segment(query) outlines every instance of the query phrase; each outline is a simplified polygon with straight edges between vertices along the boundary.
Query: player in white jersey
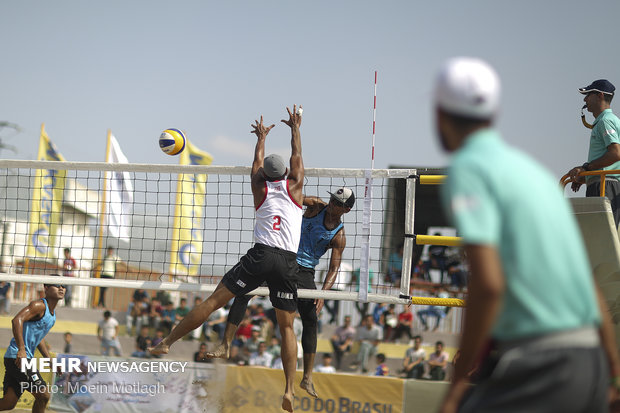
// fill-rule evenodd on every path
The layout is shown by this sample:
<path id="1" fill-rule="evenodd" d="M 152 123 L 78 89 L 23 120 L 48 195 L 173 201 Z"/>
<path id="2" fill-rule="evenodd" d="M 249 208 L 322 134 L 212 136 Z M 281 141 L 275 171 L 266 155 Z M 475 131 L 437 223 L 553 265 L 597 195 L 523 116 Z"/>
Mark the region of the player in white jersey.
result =
<path id="1" fill-rule="evenodd" d="M 264 126 L 262 115 L 260 121 L 256 120 L 252 132 L 258 137 L 251 173 L 251 185 L 256 215 L 254 235 L 256 243 L 223 278 L 212 295 L 189 313 L 158 346 L 149 349 L 152 354 L 168 354 L 169 346 L 202 324 L 212 312 L 223 306 L 234 297 L 245 295 L 266 281 L 270 291 L 270 299 L 275 309 L 282 338 L 281 354 L 286 382 L 282 405 L 283 410 L 293 411 L 294 383 L 296 365 L 297 343 L 293 328 L 293 321 L 295 316 L 297 295 L 296 281 L 297 267 L 296 257 L 301 231 L 304 171 L 301 149 L 300 127 L 301 123 L 301 109 L 298 113 L 295 105 L 292 112 L 287 108 L 289 119 L 281 121 L 292 128 L 290 170 L 286 166 L 282 158 L 277 155 L 264 156 L 265 137 L 275 125 Z"/>

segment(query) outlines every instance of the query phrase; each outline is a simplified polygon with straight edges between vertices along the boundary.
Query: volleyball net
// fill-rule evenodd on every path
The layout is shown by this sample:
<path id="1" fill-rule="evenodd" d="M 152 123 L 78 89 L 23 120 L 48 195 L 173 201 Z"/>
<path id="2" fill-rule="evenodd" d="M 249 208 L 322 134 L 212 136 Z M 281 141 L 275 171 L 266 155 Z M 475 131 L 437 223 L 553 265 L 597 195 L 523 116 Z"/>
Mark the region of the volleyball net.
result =
<path id="1" fill-rule="evenodd" d="M 1 280 L 34 283 L 51 282 L 49 274 L 70 272 L 73 278 L 63 279 L 63 283 L 85 287 L 85 293 L 92 294 L 91 285 L 127 288 L 164 289 L 174 291 L 212 291 L 223 276 L 253 244 L 254 208 L 250 185 L 250 167 L 0 160 L 0 258 Z M 414 239 L 404 235 L 413 233 L 415 169 L 328 169 L 306 168 L 304 194 L 329 200 L 329 193 L 343 186 L 353 189 L 356 197 L 355 207 L 342 217 L 346 236 L 346 243 L 340 272 L 332 291 L 299 291 L 300 297 L 357 300 L 409 304 L 411 264 Z M 401 260 L 402 276 L 397 284 L 390 280 L 390 257 L 404 244 Z M 109 247 L 116 263 L 114 279 L 100 279 L 102 266 Z M 329 261 L 329 251 L 317 267 L 317 285 L 321 286 Z M 68 247 L 76 268 L 65 269 L 65 252 Z M 396 186 L 405 186 L 405 200 L 396 198 Z M 265 294 L 267 289 L 259 289 L 256 293 Z"/>

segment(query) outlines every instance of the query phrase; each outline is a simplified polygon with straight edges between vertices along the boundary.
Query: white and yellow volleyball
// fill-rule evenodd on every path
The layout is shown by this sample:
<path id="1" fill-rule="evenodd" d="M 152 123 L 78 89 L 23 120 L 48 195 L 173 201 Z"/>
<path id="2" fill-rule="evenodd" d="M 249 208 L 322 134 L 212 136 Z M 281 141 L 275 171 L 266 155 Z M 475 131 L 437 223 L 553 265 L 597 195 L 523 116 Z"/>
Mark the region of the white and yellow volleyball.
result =
<path id="1" fill-rule="evenodd" d="M 178 129 L 172 128 L 163 131 L 159 139 L 159 145 L 161 150 L 165 153 L 169 155 L 176 155 L 182 152 L 186 145 L 186 138 L 184 132 Z"/>

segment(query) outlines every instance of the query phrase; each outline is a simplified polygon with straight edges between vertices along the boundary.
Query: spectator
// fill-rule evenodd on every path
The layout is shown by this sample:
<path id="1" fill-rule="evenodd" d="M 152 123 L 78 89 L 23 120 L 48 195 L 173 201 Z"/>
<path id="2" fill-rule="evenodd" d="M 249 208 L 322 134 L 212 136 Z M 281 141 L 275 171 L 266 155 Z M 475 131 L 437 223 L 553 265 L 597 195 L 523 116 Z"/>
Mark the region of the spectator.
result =
<path id="1" fill-rule="evenodd" d="M 404 372 L 407 378 L 421 379 L 424 374 L 424 361 L 426 357 L 426 352 L 421 346 L 422 341 L 422 337 L 418 335 L 414 337 L 414 347 L 407 349 L 403 363 Z"/>
<path id="2" fill-rule="evenodd" d="M 215 311 L 211 314 L 207 320 L 203 325 L 203 332 L 207 340 L 211 340 L 211 335 L 214 331 L 216 333 L 219 340 L 224 339 L 224 333 L 226 328 L 227 318 L 229 313 L 229 309 L 228 305 Z"/>
<path id="3" fill-rule="evenodd" d="M 435 347 L 435 352 L 431 353 L 427 362 L 429 368 L 429 372 L 431 380 L 436 380 L 440 381 L 445 379 L 446 374 L 446 370 L 449 357 L 448 353 L 444 351 L 444 343 L 441 341 L 437 341 Z"/>
<path id="4" fill-rule="evenodd" d="M 133 329 L 135 328 L 135 333 L 138 333 L 143 325 L 149 326 L 149 321 L 150 305 L 148 301 L 148 295 L 144 289 L 136 289 L 128 306 L 128 313 L 126 320 L 127 331 L 129 335 L 133 335 L 134 333 Z"/>
<path id="5" fill-rule="evenodd" d="M 160 323 L 163 313 L 163 308 L 160 302 L 157 298 L 152 298 L 150 305 L 150 309 L 148 319 L 149 317 L 149 326 L 155 329 L 159 327 Z"/>
<path id="6" fill-rule="evenodd" d="M 132 302 L 148 302 L 148 297 L 149 299 L 148 293 L 143 289 L 136 289 L 133 294 L 132 297 Z"/>
<path id="7" fill-rule="evenodd" d="M 187 304 L 187 300 L 186 298 L 182 298 L 181 297 L 179 306 L 176 308 L 175 313 L 175 325 L 179 322 L 188 314 L 190 310 Z"/>
<path id="8" fill-rule="evenodd" d="M 254 366 L 271 367 L 272 365 L 273 357 L 270 353 L 266 351 L 268 347 L 264 341 L 260 341 L 256 351 L 252 353 L 249 359 L 249 365 Z"/>
<path id="9" fill-rule="evenodd" d="M 381 327 L 383 328 L 383 334 L 387 341 L 390 341 L 393 333 L 393 331 L 396 327 L 398 323 L 398 317 L 395 311 L 395 304 L 390 304 L 387 309 L 383 314 L 383 317 L 379 318 L 382 319 Z"/>
<path id="10" fill-rule="evenodd" d="M 392 334 L 391 341 L 400 340 L 403 334 L 408 335 L 409 340 L 413 339 L 412 331 L 413 325 L 413 315 L 407 306 L 398 316 L 398 323 Z"/>
<path id="11" fill-rule="evenodd" d="M 274 357 L 271 368 L 283 370 L 283 366 L 281 356 L 280 358 L 280 354 L 278 354 L 277 357 Z"/>
<path id="12" fill-rule="evenodd" d="M 420 259 L 414 267 L 413 271 L 413 275 L 412 282 L 413 280 L 420 281 L 430 281 L 425 265 L 422 259 Z"/>
<path id="13" fill-rule="evenodd" d="M 368 312 L 369 304 L 368 302 L 363 302 L 355 301 L 355 305 L 360 315 L 361 319 L 364 319 Z M 359 268 L 352 272 L 352 281 L 356 286 L 356 291 L 359 292 L 360 286 L 360 270 Z M 372 292 L 371 291 L 371 287 L 373 283 L 374 279 L 374 271 L 369 267 L 368 282 L 368 293 Z"/>
<path id="14" fill-rule="evenodd" d="M 353 364 L 360 365 L 362 373 L 368 373 L 368 364 L 369 358 L 377 352 L 377 347 L 379 343 L 383 338 L 383 331 L 381 328 L 374 324 L 372 315 L 366 315 L 363 320 L 361 325 L 358 329 L 357 334 L 357 340 L 359 341 L 360 345 L 359 351 L 357 357 L 357 362 Z"/>
<path id="15" fill-rule="evenodd" d="M 243 366 L 248 365 L 250 354 L 247 348 L 243 346 L 241 347 L 232 345 L 230 349 L 229 362 L 236 365 Z"/>
<path id="16" fill-rule="evenodd" d="M 252 331 L 253 325 L 251 324 L 251 320 L 249 316 L 244 317 L 239 325 L 235 334 L 235 338 L 232 342 L 232 346 L 242 347 L 245 343 L 252 335 Z"/>
<path id="17" fill-rule="evenodd" d="M 162 328 L 166 331 L 169 332 L 172 328 L 176 320 L 176 315 L 174 306 L 173 302 L 170 301 L 165 304 L 161 314 L 161 319 L 158 328 Z"/>
<path id="18" fill-rule="evenodd" d="M 151 344 L 152 346 L 156 346 L 163 341 L 164 337 L 165 330 L 161 327 L 156 329 L 155 333 L 155 337 L 152 339 Z M 149 353 L 151 357 L 158 358 L 162 358 L 162 355 L 157 355 L 151 354 Z"/>
<path id="19" fill-rule="evenodd" d="M 172 301 L 169 292 L 168 292 L 164 290 L 158 290 L 156 293 L 155 298 L 163 305 L 161 306 L 166 306 L 168 303 Z"/>
<path id="20" fill-rule="evenodd" d="M 264 341 L 263 340 L 260 335 L 261 331 L 260 327 L 257 325 L 253 325 L 251 328 L 251 335 L 249 339 L 244 343 L 244 347 L 247 347 L 250 353 L 253 353 L 257 351 L 260 343 Z"/>
<path id="21" fill-rule="evenodd" d="M 418 317 L 422 323 L 426 332 L 429 329 L 427 321 L 428 316 L 435 317 L 436 321 L 434 326 L 433 331 L 436 331 L 439 327 L 440 321 L 449 313 L 450 307 L 441 308 L 441 307 L 430 305 L 424 310 L 419 310 L 417 313 Z M 448 298 L 449 294 L 441 287 L 440 287 L 437 294 L 437 298 Z"/>
<path id="22" fill-rule="evenodd" d="M 146 349 L 152 345 L 152 341 L 149 335 L 149 328 L 147 325 L 143 325 L 140 330 L 136 339 L 135 351 L 131 355 L 132 357 L 145 358 L 149 358 L 149 354 Z"/>
<path id="23" fill-rule="evenodd" d="M 324 353 L 323 355 L 322 362 L 320 365 L 316 365 L 315 367 L 315 371 L 322 373 L 335 373 L 336 369 L 331 365 L 332 361 L 332 356 L 328 353 Z"/>
<path id="24" fill-rule="evenodd" d="M 352 280 L 352 267 L 347 263 L 341 261 L 337 274 L 336 279 L 333 285 L 330 289 L 336 291 L 344 291 L 351 284 Z M 333 324 L 337 322 L 339 313 L 339 300 L 325 300 L 324 304 L 324 308 L 326 309 L 330 316 L 329 324 Z M 323 271 L 327 275 L 328 271 Z"/>
<path id="25" fill-rule="evenodd" d="M 381 321 L 381 317 L 385 311 L 387 311 L 388 306 L 384 303 L 377 303 L 374 308 L 373 311 L 373 321 L 378 325 L 382 324 Z"/>
<path id="26" fill-rule="evenodd" d="M 110 349 L 114 350 L 116 356 L 120 357 L 122 352 L 119 340 L 118 341 L 119 323 L 115 318 L 111 316 L 111 312 L 106 310 L 104 313 L 103 318 L 98 325 L 97 335 L 101 343 L 101 351 L 103 356 L 108 356 Z"/>
<path id="27" fill-rule="evenodd" d="M 115 249 L 109 245 L 106 250 L 106 254 L 102 261 L 95 266 L 95 271 L 101 270 L 100 274 L 100 278 L 109 279 L 115 278 L 117 270 L 118 263 L 122 261 L 120 259 L 115 253 Z M 108 287 L 100 287 L 100 290 L 98 303 L 98 307 L 103 308 L 105 307 L 105 294 Z"/>
<path id="28" fill-rule="evenodd" d="M 450 278 L 451 286 L 461 290 L 467 287 L 467 275 L 468 271 L 464 260 L 460 260 L 455 262 L 450 263 L 448 267 L 448 274 Z"/>
<path id="29" fill-rule="evenodd" d="M 446 271 L 446 254 L 447 246 L 439 245 L 431 245 L 428 250 L 429 254 L 429 258 L 425 265 L 425 270 L 428 275 L 430 269 L 436 269 L 440 270 L 440 283 L 444 283 L 444 274 Z M 435 236 L 441 236 L 441 233 L 438 232 L 433 234 Z"/>
<path id="30" fill-rule="evenodd" d="M 274 360 L 280 356 L 281 348 L 280 341 L 278 337 L 274 336 L 272 336 L 271 341 L 271 343 L 267 350 L 273 356 Z"/>
<path id="31" fill-rule="evenodd" d="M 72 343 L 71 345 L 72 337 L 72 333 L 68 332 L 65 332 L 64 335 L 64 344 L 65 342 L 64 348 L 63 350 L 64 354 L 71 354 L 72 350 Z"/>
<path id="32" fill-rule="evenodd" d="M 207 346 L 205 342 L 201 342 L 199 346 L 199 350 L 198 351 L 194 353 L 193 360 L 195 362 L 207 363 L 211 363 L 212 361 L 211 359 L 206 357 L 207 351 Z"/>
<path id="33" fill-rule="evenodd" d="M 389 368 L 385 362 L 386 358 L 385 354 L 382 353 L 378 353 L 376 357 L 376 361 L 377 365 L 374 376 L 388 376 L 389 374 Z"/>
<path id="34" fill-rule="evenodd" d="M 400 243 L 396 251 L 392 252 L 389 257 L 387 273 L 388 281 L 395 286 L 399 286 L 402 273 L 402 268 L 403 254 L 404 244 Z"/>
<path id="35" fill-rule="evenodd" d="M 10 305 L 10 295 L 11 283 L 4 281 L 0 281 L 0 314 L 4 314 L 4 315 L 9 313 Z"/>
<path id="36" fill-rule="evenodd" d="M 71 256 L 70 252 L 71 252 L 70 248 L 64 248 L 63 272 L 63 276 L 68 277 L 74 277 L 74 270 L 76 267 L 76 263 L 75 259 Z M 70 285 L 66 285 L 65 304 L 67 307 L 71 307 L 72 297 L 72 292 L 73 286 L 69 284 Z"/>
<path id="37" fill-rule="evenodd" d="M 351 325 L 351 316 L 345 316 L 344 321 L 344 325 L 337 328 L 331 339 L 331 343 L 334 351 L 336 366 L 337 371 L 341 369 L 341 363 L 344 354 L 350 351 L 357 331 Z"/>

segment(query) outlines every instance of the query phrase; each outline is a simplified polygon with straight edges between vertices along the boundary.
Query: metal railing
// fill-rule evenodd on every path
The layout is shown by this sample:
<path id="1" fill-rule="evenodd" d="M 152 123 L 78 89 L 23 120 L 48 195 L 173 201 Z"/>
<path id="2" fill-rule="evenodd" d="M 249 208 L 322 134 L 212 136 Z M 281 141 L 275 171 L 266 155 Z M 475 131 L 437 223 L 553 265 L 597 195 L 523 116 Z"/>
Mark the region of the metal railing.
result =
<path id="1" fill-rule="evenodd" d="M 601 197 L 605 196 L 605 177 L 610 174 L 620 174 L 620 170 L 605 170 L 585 171 L 578 174 L 577 176 L 600 176 L 600 195 Z M 560 183 L 563 190 L 567 184 L 576 181 L 567 174 L 561 178 Z"/>

